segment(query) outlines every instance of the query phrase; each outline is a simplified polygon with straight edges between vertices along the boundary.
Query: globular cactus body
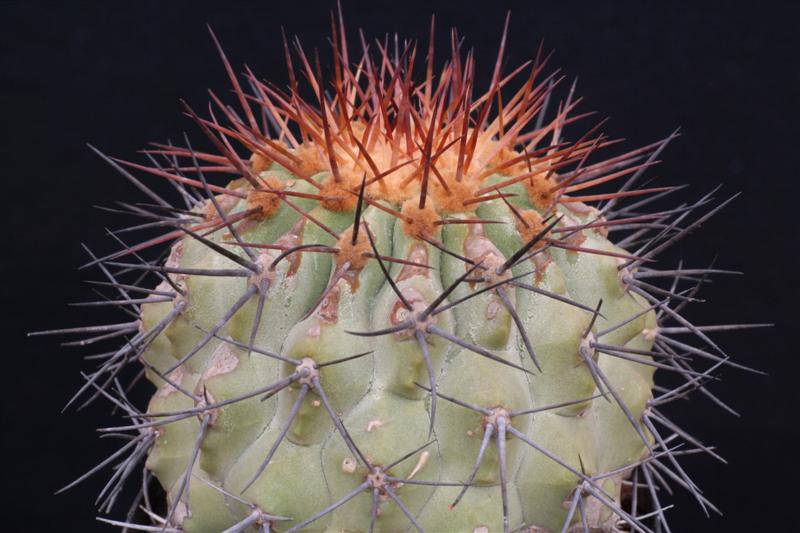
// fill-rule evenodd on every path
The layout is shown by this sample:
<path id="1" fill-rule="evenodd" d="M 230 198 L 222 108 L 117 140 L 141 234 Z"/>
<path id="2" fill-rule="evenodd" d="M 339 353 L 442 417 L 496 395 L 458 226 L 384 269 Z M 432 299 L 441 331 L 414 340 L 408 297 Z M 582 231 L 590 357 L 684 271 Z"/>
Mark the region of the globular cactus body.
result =
<path id="1" fill-rule="evenodd" d="M 177 305 L 186 305 L 142 355 L 157 389 L 147 413 L 169 416 L 188 408 L 198 415 L 158 427 L 147 465 L 177 502 L 185 482 L 185 467 L 200 447 L 179 522 L 186 531 L 214 530 L 248 517 L 248 508 L 202 484 L 204 480 L 243 498 L 270 514 L 294 518 L 282 525 L 290 529 L 363 485 L 362 494 L 306 526 L 311 530 L 369 530 L 373 489 L 378 492 L 375 528 L 391 532 L 411 525 L 396 497 L 424 530 L 503 530 L 504 523 L 558 529 L 568 511 L 563 505 L 582 478 L 613 471 L 642 459 L 652 441 L 644 429 L 633 427 L 621 411 L 622 404 L 638 421 L 651 397 L 652 371 L 643 364 L 598 353 L 592 345 L 598 331 L 632 317 L 631 325 L 606 342 L 646 351 L 653 345 L 644 332 L 655 323 L 648 302 L 620 284 L 617 258 L 569 250 L 559 253 L 543 244 L 511 265 L 508 260 L 530 240 L 513 216 L 514 209 L 545 228 L 541 215 L 523 194 L 510 200 L 513 210 L 500 199 L 483 201 L 478 209 L 435 214 L 436 220 L 463 221 L 480 216 L 504 226 L 489 230 L 489 223 L 438 225 L 431 233 L 410 234 L 396 203 L 385 203 L 398 217 L 364 201 L 380 203 L 380 191 L 365 187 L 356 235 L 353 209 L 332 211 L 312 200 L 303 206 L 313 219 L 340 236 L 338 240 L 295 211 L 274 215 L 236 233 L 248 245 L 288 244 L 289 250 L 251 248 L 254 260 L 239 249 L 236 256 L 253 264 L 252 274 L 218 249 L 237 241 L 223 230 L 208 237 L 210 245 L 188 236 L 173 246 L 171 260 L 179 269 L 239 270 L 242 276 L 172 276 L 173 283 L 186 285 L 175 300 L 142 305 L 144 333 L 172 315 Z M 550 229 L 584 223 L 597 212 L 559 206 L 552 218 L 560 222 Z M 580 230 L 581 246 L 626 255 L 594 229 Z M 301 180 L 275 163 L 262 174 L 284 191 Z M 596 484 L 618 502 L 623 472 Z M 225 218 L 247 209 L 246 197 L 224 209 Z M 366 254 L 405 261 L 383 263 L 395 286 L 388 283 L 379 263 Z M 302 252 L 304 244 L 336 248 L 329 253 Z M 615 515 L 600 509 L 596 518 L 603 525 Z M 449 256 L 427 241 L 437 242 L 461 257 Z M 498 182 L 513 176 L 497 173 L 485 180 Z M 468 482 L 465 493 L 453 510 L 448 510 Z M 323 172 L 315 177 L 320 184 L 331 175 Z M 385 468 L 413 451 L 405 461 Z M 237 189 L 253 194 L 249 184 Z"/>
<path id="2" fill-rule="evenodd" d="M 689 211 L 705 203 L 644 216 L 638 208 L 670 189 L 636 189 L 634 184 L 670 139 L 593 164 L 588 159 L 611 142 L 595 128 L 575 142 L 563 141 L 563 128 L 574 120 L 572 92 L 550 121 L 542 121 L 557 78 L 537 79 L 545 63 L 539 56 L 518 91 L 503 102 L 502 47 L 488 93 L 473 98 L 474 61 L 461 56 L 454 36 L 452 59 L 436 78 L 432 76 L 433 47 L 423 84 L 412 82 L 414 46 L 395 57 L 378 43 L 379 54 L 348 61 L 343 25 L 335 25 L 333 79 L 328 83 L 298 44 L 299 72 L 290 61 L 291 88 L 284 92 L 247 74 L 254 96 L 248 97 L 225 59 L 242 110 L 236 112 L 213 97 L 219 109 L 205 120 L 186 107 L 219 151 L 214 153 L 169 145 L 153 150 L 165 162 L 148 166 L 110 160 L 156 203 L 133 210 L 170 232 L 97 261 L 123 299 L 141 314 L 137 323 L 98 331 L 122 331 L 129 339 L 89 378 L 84 391 L 107 397 L 129 414 L 131 423 L 108 431 L 132 431 L 129 457 L 117 469 L 117 481 L 128 478 L 137 461 L 146 457 L 145 477 L 154 476 L 167 493 L 165 513 L 159 518 L 149 503 L 147 481 L 139 495 L 158 530 L 200 531 L 648 531 L 652 521 L 665 525 L 655 484 L 667 477 L 689 487 L 704 507 L 712 507 L 696 490 L 654 424 L 671 424 L 655 408 L 653 372 L 661 367 L 681 375 L 685 391 L 702 387 L 704 376 L 687 365 L 691 354 L 719 365 L 726 357 L 712 349 L 693 348 L 662 333 L 664 320 L 678 320 L 678 330 L 706 337 L 673 309 L 693 299 L 676 285 L 664 289 L 644 281 L 657 275 L 649 260 L 698 224 L 683 222 Z M 140 365 L 156 389 L 144 413 L 129 404 L 116 378 L 130 365 Z M 170 179 L 186 204 L 172 207 L 119 164 Z M 116 270 L 159 276 L 156 289 L 136 289 L 117 280 Z M 162 241 L 172 243 L 163 261 L 132 260 Z M 302 72 L 317 99 L 303 100 L 296 84 Z M 585 189 L 622 180 L 620 192 L 592 193 Z M 237 176 L 225 186 L 208 183 L 212 171 Z M 643 519 L 635 501 L 649 498 L 654 514 Z M 609 238 L 617 228 L 630 232 L 620 247 Z M 104 503 L 108 509 L 119 491 L 115 484 Z M 668 431 L 704 448 L 677 428 Z M 249 159 L 238 154 L 234 140 L 250 152 Z M 705 276 L 710 270 L 697 269 L 684 276 Z"/>

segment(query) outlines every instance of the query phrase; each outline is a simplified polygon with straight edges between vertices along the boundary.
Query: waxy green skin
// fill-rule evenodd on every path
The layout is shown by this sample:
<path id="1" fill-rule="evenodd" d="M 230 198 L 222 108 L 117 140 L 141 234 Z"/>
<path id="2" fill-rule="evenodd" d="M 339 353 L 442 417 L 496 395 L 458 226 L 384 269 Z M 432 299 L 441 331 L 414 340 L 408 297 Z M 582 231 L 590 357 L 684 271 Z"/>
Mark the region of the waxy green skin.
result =
<path id="1" fill-rule="evenodd" d="M 462 484 L 468 477 L 479 451 L 485 418 L 480 414 L 439 397 L 431 435 L 431 386 L 421 347 L 413 333 L 366 337 L 351 334 L 389 328 L 398 299 L 375 260 L 339 279 L 324 301 L 318 302 L 337 269 L 334 254 L 306 252 L 280 261 L 272 273 L 253 347 L 296 359 L 310 358 L 318 364 L 369 351 L 364 357 L 320 368 L 319 381 L 354 443 L 372 465 L 388 465 L 427 443 L 431 444 L 389 470 L 395 478 Z M 524 326 L 541 370 L 534 365 L 514 322 L 496 292 L 488 291 L 434 316 L 432 323 L 439 329 L 485 349 L 525 371 L 486 358 L 434 334 L 425 333 L 438 393 L 483 407 L 521 410 L 575 401 L 559 409 L 512 417 L 510 425 L 578 471 L 594 477 L 634 463 L 650 451 L 614 398 L 599 396 L 595 381 L 579 350 L 593 313 L 518 286 L 502 286 Z M 313 387 L 308 391 L 272 460 L 251 485 L 247 486 L 285 427 L 302 387 L 297 383 L 262 401 L 261 394 L 205 413 L 209 420 L 184 500 L 171 519 L 186 532 L 219 532 L 246 518 L 253 508 L 211 486 L 219 487 L 270 514 L 290 518 L 273 526 L 283 532 L 326 508 L 362 484 L 368 471 L 347 446 Z M 249 286 L 251 279 L 191 276 L 185 280 L 184 311 L 150 345 L 143 359 L 182 388 L 214 403 L 244 395 L 292 374 L 294 366 L 235 344 L 249 345 L 259 295 L 254 295 L 203 348 L 175 370 L 174 366 L 211 329 Z M 518 280 L 594 309 L 602 299 L 601 314 L 592 325 L 592 335 L 639 315 L 597 341 L 647 350 L 653 345 L 644 333 L 655 326 L 655 316 L 643 299 L 625 289 L 614 257 L 551 248 L 512 267 L 512 275 L 527 274 Z M 397 484 L 392 489 L 426 531 L 503 531 L 498 449 L 493 436 L 472 484 L 456 507 L 449 509 L 462 487 Z M 522 525 L 560 532 L 579 477 L 515 437 L 508 436 L 505 447 L 508 484 L 508 517 L 511 528 Z M 466 270 L 465 264 L 425 242 L 406 236 L 396 218 L 370 205 L 362 213 L 381 255 L 416 261 L 424 256 L 430 269 L 385 263 L 400 290 L 430 303 Z M 160 426 L 146 465 L 174 500 L 203 421 L 199 416 Z M 645 413 L 653 384 L 653 367 L 594 352 L 590 354 L 637 421 Z M 336 245 L 336 239 L 283 204 L 276 214 L 240 232 L 244 241 L 269 245 L 284 237 L 295 244 Z M 509 209 L 500 199 L 483 203 L 472 216 L 506 223 L 484 225 L 482 236 L 504 261 L 524 244 Z M 369 531 L 372 493 L 368 490 L 305 527 L 303 531 Z M 172 260 L 182 267 L 238 268 L 237 264 L 188 236 L 173 248 Z M 196 408 L 194 401 L 149 370 L 146 375 L 158 388 L 149 405 L 149 414 Z M 381 497 L 375 531 L 413 531 L 411 522 L 391 498 Z M 298 199 L 296 203 L 338 234 L 353 225 L 354 212 L 330 212 L 312 200 Z M 450 224 L 433 236 L 451 250 L 464 256 L 466 241 L 481 231 L 474 226 Z M 177 302 L 143 304 L 142 328 L 148 329 L 173 309 Z M 584 229 L 582 247 L 625 253 L 593 229 Z M 308 192 L 311 187 L 274 164 L 270 172 L 295 190 Z M 588 514 L 596 528 L 610 528 L 616 518 L 603 506 Z M 622 473 L 599 482 L 613 500 L 619 502 Z M 560 207 L 563 226 L 586 221 L 591 215 Z M 484 284 L 463 282 L 447 298 L 453 302 Z M 523 189 L 514 185 L 513 205 L 531 210 Z M 254 250 L 272 261 L 281 252 Z M 210 239 L 230 242 L 219 230 Z M 246 209 L 243 201 L 229 212 Z"/>

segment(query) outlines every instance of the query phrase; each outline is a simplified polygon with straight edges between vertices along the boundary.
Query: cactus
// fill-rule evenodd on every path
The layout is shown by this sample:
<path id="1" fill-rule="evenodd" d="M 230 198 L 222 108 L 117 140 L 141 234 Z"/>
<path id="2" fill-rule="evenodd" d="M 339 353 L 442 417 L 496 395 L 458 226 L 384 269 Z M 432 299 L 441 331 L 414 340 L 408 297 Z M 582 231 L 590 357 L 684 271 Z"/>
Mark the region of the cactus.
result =
<path id="1" fill-rule="evenodd" d="M 508 74 L 502 71 L 508 17 L 488 90 L 476 97 L 474 57 L 461 52 L 461 38 L 452 33 L 452 57 L 434 77 L 433 23 L 421 79 L 415 79 L 416 43 L 394 51 L 378 40 L 352 61 L 340 11 L 332 24 L 333 75 L 324 78 L 319 57 L 283 40 L 291 84 L 286 90 L 261 81 L 251 72 L 237 76 L 212 32 L 239 105 L 237 110 L 213 94 L 208 118 L 183 105 L 214 149 L 196 151 L 189 142 L 154 146 L 145 165 L 99 155 L 148 197 L 146 204 L 121 203 L 123 211 L 143 219 L 134 229 L 161 230 L 161 235 L 130 245 L 124 232 L 111 232 L 121 251 L 91 260 L 113 295 L 87 305 L 119 305 L 136 316 L 126 322 L 42 332 L 87 335 L 79 345 L 124 338 L 117 348 L 103 354 L 70 404 L 108 400 L 126 419 L 100 432 L 126 435 L 123 447 L 67 487 L 110 465 L 114 471 L 98 500 L 101 513 L 111 513 L 126 482 L 142 472 L 138 493 L 125 518 L 100 520 L 134 531 L 505 531 L 668 531 L 662 488 L 674 484 L 687 488 L 705 510 L 716 510 L 679 464 L 680 454 L 713 451 L 668 419 L 663 406 L 696 390 L 722 404 L 703 387 L 721 365 L 737 366 L 706 333 L 735 326 L 695 326 L 679 314 L 715 268 L 655 268 L 654 258 L 695 229 L 728 202 L 695 217 L 713 198 L 647 214 L 641 208 L 672 193 L 676 187 L 636 187 L 677 131 L 659 142 L 593 162 L 614 141 L 594 125 L 575 141 L 565 140 L 564 127 L 588 116 L 576 114 L 574 86 L 552 114 L 551 96 L 562 81 L 541 54 Z M 128 400 L 126 379 L 155 386 L 146 410 Z M 164 178 L 175 188 L 177 204 L 150 189 L 145 176 Z M 653 388 L 657 368 L 677 380 L 672 388 Z M 161 505 L 152 497 L 158 484 L 166 494 Z M 703 347 L 687 343 L 685 335 L 694 335 Z"/>

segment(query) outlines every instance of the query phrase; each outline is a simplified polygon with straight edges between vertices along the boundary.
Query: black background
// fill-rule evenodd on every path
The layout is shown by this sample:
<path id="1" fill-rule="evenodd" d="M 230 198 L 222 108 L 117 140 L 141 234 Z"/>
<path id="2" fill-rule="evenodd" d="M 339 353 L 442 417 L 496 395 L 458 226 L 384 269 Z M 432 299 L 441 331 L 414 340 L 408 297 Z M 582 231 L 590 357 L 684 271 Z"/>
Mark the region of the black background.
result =
<path id="1" fill-rule="evenodd" d="M 785 5 L 764 3 L 548 2 L 424 2 L 375 0 L 367 3 L 343 1 L 349 29 L 363 27 L 370 38 L 394 31 L 426 42 L 430 13 L 436 12 L 441 46 L 449 27 L 457 25 L 476 52 L 484 78 L 489 75 L 506 9 L 513 9 L 507 64 L 514 66 L 534 54 L 540 40 L 556 51 L 553 63 L 579 79 L 578 92 L 588 98 L 582 108 L 613 117 L 604 130 L 613 137 L 625 137 L 628 149 L 654 141 L 681 125 L 683 135 L 665 151 L 663 164 L 649 175 L 660 177 L 659 184 L 691 183 L 684 197 L 693 198 L 724 182 L 719 198 L 741 190 L 743 196 L 662 259 L 669 266 L 680 256 L 701 267 L 718 255 L 720 266 L 746 271 L 746 276 L 719 278 L 702 293 L 709 301 L 688 312 L 696 323 L 774 321 L 775 328 L 718 337 L 738 361 L 769 371 L 768 379 L 727 369 L 713 389 L 744 415 L 738 420 L 699 398 L 672 411 L 689 430 L 718 449 L 731 463 L 726 467 L 705 458 L 685 462 L 695 480 L 726 515 L 707 520 L 686 494 L 677 493 L 671 520 L 673 531 L 796 531 L 797 378 L 798 292 L 797 156 L 800 82 L 795 39 L 798 14 Z M 89 368 L 76 350 L 59 349 L 54 339 L 25 339 L 28 330 L 73 326 L 105 319 L 104 315 L 65 306 L 91 295 L 79 281 L 95 275 L 75 270 L 86 258 L 78 244 L 83 240 L 102 252 L 110 246 L 102 228 L 122 226 L 122 221 L 89 206 L 137 196 L 134 190 L 83 145 L 88 141 L 114 156 L 130 157 L 147 142 L 177 139 L 185 129 L 197 140 L 201 134 L 179 111 L 179 97 L 203 108 L 208 86 L 227 96 L 226 77 L 204 26 L 211 23 L 237 69 L 247 62 L 261 77 L 286 82 L 279 32 L 281 24 L 301 37 L 307 50 L 316 46 L 328 53 L 329 3 L 266 1 L 253 3 L 143 2 L 119 4 L 108 2 L 3 2 L 0 6 L 2 124 L 2 282 L 2 440 L 3 514 L 0 527 L 6 531 L 104 531 L 93 519 L 92 497 L 103 484 L 96 478 L 61 496 L 51 494 L 113 448 L 96 438 L 92 428 L 111 420 L 100 407 L 59 415 L 60 408 L 80 383 L 79 370 Z"/>

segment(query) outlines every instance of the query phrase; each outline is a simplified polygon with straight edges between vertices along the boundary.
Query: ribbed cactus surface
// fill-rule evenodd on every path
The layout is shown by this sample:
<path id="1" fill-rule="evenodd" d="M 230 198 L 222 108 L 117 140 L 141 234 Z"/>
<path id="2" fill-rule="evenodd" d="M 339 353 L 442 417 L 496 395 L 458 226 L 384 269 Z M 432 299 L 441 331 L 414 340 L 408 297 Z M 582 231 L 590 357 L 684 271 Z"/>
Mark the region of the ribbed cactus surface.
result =
<path id="1" fill-rule="evenodd" d="M 547 223 L 520 186 L 504 188 L 514 198 L 487 200 L 464 212 L 437 211 L 435 200 L 420 210 L 416 195 L 399 208 L 365 187 L 363 199 L 351 209 L 331 210 L 317 199 L 298 199 L 297 210 L 284 206 L 263 219 L 243 223 L 236 232 L 244 247 L 225 229 L 203 239 L 190 234 L 174 245 L 166 265 L 190 274 L 171 274 L 158 291 L 182 290 L 173 300 L 142 304 L 142 333 L 161 329 L 143 355 L 150 379 L 159 387 L 148 407 L 149 416 L 197 415 L 157 426 L 147 465 L 176 502 L 184 489 L 186 464 L 193 463 L 187 498 L 178 509 L 178 523 L 188 531 L 220 531 L 249 515 L 249 506 L 212 488 L 213 483 L 270 514 L 293 518 L 280 526 L 337 531 L 368 530 L 374 512 L 377 531 L 404 530 L 413 524 L 430 531 L 496 531 L 523 524 L 558 529 L 568 511 L 562 504 L 583 480 L 624 467 L 644 457 L 652 438 L 638 422 L 652 393 L 652 366 L 598 352 L 598 342 L 633 352 L 651 349 L 655 314 L 647 300 L 626 290 L 618 267 L 626 252 L 610 243 L 599 229 L 569 230 L 597 218 L 597 211 L 580 204 L 556 207 Z M 305 181 L 276 164 L 258 176 L 277 190 L 312 191 L 332 176 L 324 170 Z M 217 199 L 220 220 L 246 212 L 259 192 L 247 183 L 228 186 L 246 197 L 225 203 L 224 192 Z M 589 484 L 619 502 L 622 472 Z M 591 519 L 600 527 L 617 518 L 599 503 Z M 497 172 L 475 182 L 476 188 L 498 184 L 514 175 Z M 577 247 L 605 252 L 598 254 L 553 246 L 562 235 Z M 350 502 L 309 522 L 334 503 L 360 489 Z M 452 223 L 423 226 L 425 219 Z"/>
<path id="2" fill-rule="evenodd" d="M 476 96 L 474 55 L 461 53 L 461 39 L 453 32 L 451 59 L 434 75 L 433 45 L 417 78 L 414 42 L 394 51 L 383 42 L 365 43 L 362 55 L 351 60 L 340 14 L 332 33 L 333 66 L 324 77 L 318 56 L 285 44 L 290 84 L 286 89 L 261 81 L 249 71 L 238 77 L 219 48 L 233 85 L 237 109 L 215 96 L 207 119 L 185 106 L 214 149 L 196 151 L 189 142 L 155 146 L 146 165 L 104 157 L 148 197 L 147 203 L 121 205 L 161 235 L 125 245 L 112 255 L 93 259 L 114 294 L 111 300 L 135 314 L 135 321 L 59 332 L 93 334 L 83 345 L 123 337 L 126 342 L 104 354 L 80 391 L 91 399 L 106 398 L 128 418 L 104 433 L 126 434 L 126 445 L 101 465 L 117 464 L 100 500 L 101 510 L 110 511 L 125 482 L 145 464 L 142 487 L 125 521 L 103 519 L 131 530 L 187 531 L 465 532 L 648 531 L 666 526 L 661 487 L 672 483 L 688 487 L 704 508 L 714 509 L 681 468 L 676 450 L 714 452 L 670 422 L 661 406 L 703 387 L 711 372 L 729 359 L 706 334 L 679 314 L 712 269 L 654 270 L 653 259 L 709 217 L 688 217 L 711 199 L 646 215 L 641 208 L 672 190 L 636 186 L 670 139 L 595 161 L 599 153 L 615 143 L 597 125 L 570 142 L 564 131 L 579 119 L 573 89 L 556 105 L 557 74 L 542 75 L 548 61 L 541 56 L 507 74 L 502 71 L 505 31 L 487 92 Z M 123 382 L 133 368 L 156 386 L 146 410 L 128 400 Z M 175 188 L 180 204 L 170 203 L 148 186 L 145 176 L 166 178 Z M 674 375 L 678 385 L 654 391 L 653 372 L 659 367 Z M 675 337 L 693 333 L 705 346 L 697 347 Z M 167 494 L 159 507 L 154 477 Z M 136 525 L 140 507 L 151 525 Z M 691 360 L 706 361 L 704 370 L 692 370 Z"/>

